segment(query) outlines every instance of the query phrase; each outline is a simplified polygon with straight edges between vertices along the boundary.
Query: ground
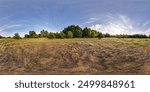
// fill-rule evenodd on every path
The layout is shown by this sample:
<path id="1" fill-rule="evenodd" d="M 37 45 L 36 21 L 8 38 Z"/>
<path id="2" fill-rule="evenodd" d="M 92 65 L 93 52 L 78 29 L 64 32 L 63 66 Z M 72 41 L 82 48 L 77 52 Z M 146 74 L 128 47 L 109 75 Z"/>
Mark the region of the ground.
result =
<path id="1" fill-rule="evenodd" d="M 82 75 L 89 74 L 97 74 L 95 75 L 107 74 L 150 74 L 150 39 L 132 39 L 124 38 L 120 39 L 116 38 L 90 39 L 84 38 L 86 39 L 48 39 L 41 38 L 37 39 L 22 39 L 18 40 L 12 39 L 0 39 L 0 74 L 25 74 L 23 75 L 30 74 L 45 74 L 43 75 L 52 74 L 84 74 Z"/>

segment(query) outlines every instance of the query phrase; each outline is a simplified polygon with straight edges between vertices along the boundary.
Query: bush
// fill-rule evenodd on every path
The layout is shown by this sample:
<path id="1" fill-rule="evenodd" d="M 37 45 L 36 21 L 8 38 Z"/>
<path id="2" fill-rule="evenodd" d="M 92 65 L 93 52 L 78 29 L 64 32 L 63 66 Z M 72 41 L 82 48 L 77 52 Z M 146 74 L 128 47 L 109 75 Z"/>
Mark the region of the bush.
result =
<path id="1" fill-rule="evenodd" d="M 62 32 L 60 34 L 60 38 L 63 39 L 67 36 Z"/>
<path id="2" fill-rule="evenodd" d="M 99 39 L 100 39 L 104 37 L 104 35 L 100 32 L 99 31 L 98 38 Z"/>
<path id="3" fill-rule="evenodd" d="M 81 27 L 77 25 L 78 26 L 74 25 L 70 25 L 72 26 L 69 26 L 63 30 L 63 34 L 64 32 L 66 36 L 69 30 L 70 31 L 73 33 L 73 37 L 75 38 L 79 38 L 82 37 L 82 28 Z"/>
<path id="4" fill-rule="evenodd" d="M 67 36 L 67 38 L 73 38 L 73 33 L 70 31 L 68 31 Z"/>
<path id="5" fill-rule="evenodd" d="M 35 31 L 29 31 L 29 38 L 38 38 L 38 36 Z"/>
<path id="6" fill-rule="evenodd" d="M 49 34 L 48 38 L 51 39 L 52 39 L 56 38 L 54 33 L 49 33 Z"/>
<path id="7" fill-rule="evenodd" d="M 20 35 L 17 33 L 15 33 L 13 37 L 15 39 L 21 39 Z"/>
<path id="8" fill-rule="evenodd" d="M 4 37 L 0 35 L 0 39 Z"/>
<path id="9" fill-rule="evenodd" d="M 29 35 L 27 34 L 25 34 L 24 38 L 29 38 Z"/>
<path id="10" fill-rule="evenodd" d="M 92 31 L 91 34 L 92 35 L 89 37 L 94 38 L 97 36 L 96 33 L 97 32 Z"/>
<path id="11" fill-rule="evenodd" d="M 107 34 L 106 32 L 105 37 L 111 37 L 111 36 L 108 32 Z"/>

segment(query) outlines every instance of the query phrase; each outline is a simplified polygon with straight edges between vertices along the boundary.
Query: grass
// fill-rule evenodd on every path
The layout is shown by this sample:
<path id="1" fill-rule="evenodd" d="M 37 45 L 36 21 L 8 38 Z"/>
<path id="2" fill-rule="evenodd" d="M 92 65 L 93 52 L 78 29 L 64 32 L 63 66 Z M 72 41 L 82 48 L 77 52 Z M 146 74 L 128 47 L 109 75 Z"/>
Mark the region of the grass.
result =
<path id="1" fill-rule="evenodd" d="M 49 40 L 51 39 L 38 38 L 40 39 L 22 39 L 18 40 L 12 39 L 0 39 L 0 74 L 150 74 L 150 39 L 129 39 L 105 38 L 98 40 L 100 39 L 55 39 Z"/>

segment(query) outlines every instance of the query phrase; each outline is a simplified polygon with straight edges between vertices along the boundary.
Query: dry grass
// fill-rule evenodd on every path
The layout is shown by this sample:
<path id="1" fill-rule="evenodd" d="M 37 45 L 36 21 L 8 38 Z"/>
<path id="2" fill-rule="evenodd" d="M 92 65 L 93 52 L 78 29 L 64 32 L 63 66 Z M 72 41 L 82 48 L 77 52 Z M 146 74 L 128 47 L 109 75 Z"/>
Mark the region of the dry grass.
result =
<path id="1" fill-rule="evenodd" d="M 57 39 L 53 40 L 45 39 L 23 39 L 19 40 L 9 39 L 1 39 L 0 42 L 0 74 L 150 74 L 150 39 L 126 39 L 108 38 L 107 38 L 99 40 L 100 39 Z"/>

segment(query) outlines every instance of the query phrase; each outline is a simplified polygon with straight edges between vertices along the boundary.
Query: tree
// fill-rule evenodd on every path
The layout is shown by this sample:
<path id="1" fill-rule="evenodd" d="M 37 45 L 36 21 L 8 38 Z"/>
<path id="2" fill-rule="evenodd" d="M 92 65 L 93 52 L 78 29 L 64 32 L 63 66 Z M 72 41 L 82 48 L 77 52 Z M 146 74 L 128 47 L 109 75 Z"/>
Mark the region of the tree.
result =
<path id="1" fill-rule="evenodd" d="M 67 34 L 67 38 L 73 38 L 73 33 L 70 31 L 68 31 Z"/>
<path id="2" fill-rule="evenodd" d="M 106 32 L 105 37 L 111 37 L 111 36 L 108 32 L 107 34 Z"/>
<path id="3" fill-rule="evenodd" d="M 0 35 L 0 39 L 4 37 Z"/>
<path id="4" fill-rule="evenodd" d="M 56 38 L 54 33 L 50 32 L 48 36 L 49 39 L 53 39 Z"/>
<path id="5" fill-rule="evenodd" d="M 61 32 L 60 33 L 60 38 L 63 39 L 66 37 L 65 33 Z"/>
<path id="6" fill-rule="evenodd" d="M 86 27 L 86 28 L 83 29 L 83 35 L 82 36 L 86 38 L 92 37 L 91 36 L 91 29 Z"/>
<path id="7" fill-rule="evenodd" d="M 13 37 L 15 39 L 21 39 L 20 35 L 18 34 L 20 33 L 15 33 Z"/>
<path id="8" fill-rule="evenodd" d="M 69 30 L 70 31 L 74 34 L 73 35 L 74 38 L 78 38 L 82 37 L 82 28 L 77 25 L 78 26 L 73 25 L 69 26 L 62 31 L 65 33 L 66 36 Z"/>
<path id="9" fill-rule="evenodd" d="M 47 31 L 43 29 L 40 33 L 40 37 L 48 37 L 49 34 L 48 31 Z"/>
<path id="10" fill-rule="evenodd" d="M 104 37 L 104 35 L 100 32 L 99 31 L 98 38 L 99 39 L 100 39 Z"/>
<path id="11" fill-rule="evenodd" d="M 38 38 L 38 36 L 35 31 L 29 31 L 29 38 Z"/>
<path id="12" fill-rule="evenodd" d="M 83 29 L 83 33 L 82 37 L 89 38 L 94 38 L 98 36 L 98 32 L 96 30 L 92 30 L 92 29 L 86 27 L 86 28 Z"/>
<path id="13" fill-rule="evenodd" d="M 94 38 L 98 35 L 97 34 L 93 29 L 91 32 L 91 36 L 89 37 Z"/>
<path id="14" fill-rule="evenodd" d="M 56 38 L 60 38 L 60 33 L 56 32 L 55 35 Z"/>
<path id="15" fill-rule="evenodd" d="M 25 34 L 24 38 L 29 38 L 29 35 L 27 34 Z"/>
<path id="16" fill-rule="evenodd" d="M 150 34 L 149 37 L 150 39 Z"/>

